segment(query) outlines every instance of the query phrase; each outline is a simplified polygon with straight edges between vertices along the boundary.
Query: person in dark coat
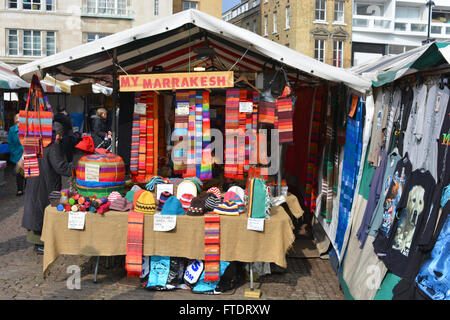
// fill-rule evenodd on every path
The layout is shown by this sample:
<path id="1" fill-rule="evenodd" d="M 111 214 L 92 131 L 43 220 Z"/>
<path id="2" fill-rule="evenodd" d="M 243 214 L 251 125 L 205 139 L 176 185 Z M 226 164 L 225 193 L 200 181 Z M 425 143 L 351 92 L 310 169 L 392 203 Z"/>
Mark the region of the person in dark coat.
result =
<path id="1" fill-rule="evenodd" d="M 64 134 L 61 142 L 63 150 L 68 162 L 73 162 L 73 157 L 75 142 L 75 138 L 73 132 L 73 123 L 72 119 L 70 115 L 66 110 L 64 106 L 57 106 L 57 112 L 54 116 L 54 121 L 61 123 L 64 129 Z"/>
<path id="2" fill-rule="evenodd" d="M 45 209 L 49 204 L 48 196 L 53 191 L 60 191 L 62 188 L 61 176 L 72 177 L 73 164 L 66 161 L 63 151 L 61 141 L 63 137 L 64 129 L 62 125 L 58 122 L 53 122 L 54 140 L 50 145 L 43 149 L 43 158 L 38 160 L 40 176 L 27 178 L 25 193 L 24 213 L 21 226 L 28 230 L 27 237 L 28 242 L 35 244 L 35 252 L 39 254 L 43 254 L 43 249 L 44 245 L 40 238 L 43 226 L 44 214 Z"/>
<path id="3" fill-rule="evenodd" d="M 96 114 L 91 117 L 92 121 L 92 137 L 94 141 L 94 144 L 96 148 L 105 140 L 105 137 L 109 139 L 111 139 L 111 133 L 108 129 L 107 120 L 107 110 L 104 108 L 98 108 Z M 100 147 L 106 148 L 106 146 L 104 145 Z"/>

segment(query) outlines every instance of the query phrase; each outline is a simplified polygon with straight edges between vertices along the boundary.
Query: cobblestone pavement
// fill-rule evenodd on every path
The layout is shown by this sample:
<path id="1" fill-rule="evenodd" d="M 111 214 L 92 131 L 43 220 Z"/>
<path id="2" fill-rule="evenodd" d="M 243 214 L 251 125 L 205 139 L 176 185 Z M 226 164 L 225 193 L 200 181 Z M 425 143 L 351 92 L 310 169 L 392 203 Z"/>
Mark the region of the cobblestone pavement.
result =
<path id="1" fill-rule="evenodd" d="M 20 226 L 23 213 L 23 197 L 16 197 L 15 179 L 12 173 L 12 167 L 7 167 L 5 175 L 6 185 L 0 188 L 0 300 L 153 300 L 162 300 L 166 299 L 175 300 L 235 300 L 254 299 L 243 296 L 245 289 L 249 288 L 249 281 L 233 291 L 217 295 L 195 294 L 185 290 L 159 292 L 147 291 L 139 286 L 139 279 L 126 277 L 123 265 L 123 257 L 101 258 L 96 284 L 93 280 L 96 257 L 76 256 L 63 255 L 58 257 L 46 278 L 42 277 L 42 261 L 43 257 L 34 253 L 34 246 L 26 241 L 26 231 Z M 288 267 L 286 272 L 268 275 L 255 279 L 255 288 L 260 289 L 262 294 L 260 300 L 343 300 L 344 296 L 338 285 L 338 279 L 329 261 L 317 259 L 288 258 Z M 67 280 L 71 274 L 67 272 L 70 265 L 79 266 L 81 271 L 81 289 L 68 289 Z"/>

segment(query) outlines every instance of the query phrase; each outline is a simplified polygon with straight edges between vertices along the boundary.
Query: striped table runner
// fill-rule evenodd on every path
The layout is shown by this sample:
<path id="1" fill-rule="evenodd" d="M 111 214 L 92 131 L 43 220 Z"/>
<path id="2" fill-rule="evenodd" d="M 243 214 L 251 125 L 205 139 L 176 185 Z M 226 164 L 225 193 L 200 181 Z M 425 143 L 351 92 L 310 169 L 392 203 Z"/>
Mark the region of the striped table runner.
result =
<path id="1" fill-rule="evenodd" d="M 219 281 L 220 261 L 220 216 L 216 214 L 205 214 L 204 218 L 205 228 L 205 264 L 204 266 L 205 276 L 204 280 L 207 282 L 212 281 Z"/>

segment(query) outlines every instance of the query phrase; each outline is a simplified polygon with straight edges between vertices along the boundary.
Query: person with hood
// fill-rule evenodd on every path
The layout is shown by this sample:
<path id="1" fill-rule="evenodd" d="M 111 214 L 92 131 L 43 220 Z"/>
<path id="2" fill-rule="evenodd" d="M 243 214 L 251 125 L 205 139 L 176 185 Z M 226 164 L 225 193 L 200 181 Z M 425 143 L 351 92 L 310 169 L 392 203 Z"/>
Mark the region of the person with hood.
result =
<path id="1" fill-rule="evenodd" d="M 111 133 L 108 129 L 107 120 L 107 110 L 104 108 L 98 108 L 95 115 L 92 116 L 92 139 L 93 137 L 95 147 L 99 147 L 99 146 L 105 139 L 106 138 L 111 139 Z M 108 146 L 102 146 L 105 148 Z"/>
<path id="2" fill-rule="evenodd" d="M 45 208 L 49 205 L 48 195 L 53 191 L 60 191 L 62 188 L 61 176 L 71 177 L 73 169 L 75 168 L 73 164 L 66 161 L 63 151 L 61 142 L 64 135 L 64 129 L 61 123 L 53 121 L 53 136 L 52 143 L 43 149 L 43 158 L 38 158 L 39 171 L 40 173 L 38 177 L 33 177 L 27 178 L 25 193 L 24 211 L 22 221 L 22 227 L 28 230 L 27 237 L 28 242 L 35 244 L 35 252 L 42 255 L 44 251 L 44 243 L 40 240 L 43 224 Z"/>
<path id="3" fill-rule="evenodd" d="M 58 106 L 57 109 L 58 112 L 54 115 L 54 121 L 58 122 L 62 124 L 64 129 L 64 134 L 61 142 L 63 150 L 68 162 L 73 162 L 73 155 L 75 142 L 75 138 L 73 132 L 73 123 L 72 119 L 70 115 L 66 110 L 64 106 Z"/>
<path id="4" fill-rule="evenodd" d="M 19 132 L 18 126 L 19 122 L 19 114 L 16 114 L 14 118 L 15 125 L 10 128 L 8 134 L 8 144 L 10 152 L 10 161 L 16 166 L 21 160 L 23 153 L 24 149 L 19 139 L 18 131 Z M 17 168 L 15 169 L 17 190 L 16 196 L 20 196 L 23 195 L 25 179 L 21 171 Z"/>

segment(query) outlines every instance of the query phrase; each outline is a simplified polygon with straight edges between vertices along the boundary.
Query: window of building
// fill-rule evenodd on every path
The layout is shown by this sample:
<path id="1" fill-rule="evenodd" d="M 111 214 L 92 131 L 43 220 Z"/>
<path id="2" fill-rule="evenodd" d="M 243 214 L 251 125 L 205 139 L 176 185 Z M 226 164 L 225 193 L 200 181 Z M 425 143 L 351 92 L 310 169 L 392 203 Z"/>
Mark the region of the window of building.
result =
<path id="1" fill-rule="evenodd" d="M 9 0 L 8 3 L 8 8 L 11 9 L 17 9 L 18 7 L 18 1 L 16 0 Z"/>
<path id="2" fill-rule="evenodd" d="M 56 53 L 56 43 L 55 32 L 53 31 L 47 31 L 46 34 L 46 55 L 48 56 L 52 55 Z"/>
<path id="3" fill-rule="evenodd" d="M 18 55 L 18 40 L 19 42 L 18 35 L 18 30 L 8 30 L 8 55 Z"/>
<path id="4" fill-rule="evenodd" d="M 321 21 L 325 21 L 326 19 L 326 0 L 316 0 L 315 19 Z"/>
<path id="5" fill-rule="evenodd" d="M 345 2 L 341 1 L 335 1 L 335 8 L 334 17 L 334 21 L 339 22 L 344 22 L 344 8 Z"/>
<path id="6" fill-rule="evenodd" d="M 127 0 L 87 0 L 87 14 L 94 14 L 115 15 L 125 15 L 127 12 Z"/>
<path id="7" fill-rule="evenodd" d="M 449 23 L 450 21 L 450 10 L 438 9 L 434 9 L 433 7 L 432 16 L 432 22 L 445 23 Z"/>
<path id="8" fill-rule="evenodd" d="M 46 0 L 46 11 L 55 11 L 55 0 Z"/>
<path id="9" fill-rule="evenodd" d="M 87 42 L 91 42 L 102 38 L 107 36 L 109 34 L 100 34 L 88 33 L 87 36 Z"/>
<path id="10" fill-rule="evenodd" d="M 23 0 L 23 9 L 26 10 L 41 10 L 41 0 Z"/>
<path id="11" fill-rule="evenodd" d="M 420 8 L 416 7 L 409 7 L 398 6 L 395 10 L 395 17 L 399 19 L 411 19 L 420 20 L 421 16 L 421 12 Z"/>
<path id="12" fill-rule="evenodd" d="M 23 55 L 26 56 L 41 56 L 42 54 L 42 50 L 41 31 L 35 30 L 24 30 L 23 33 Z"/>
<path id="13" fill-rule="evenodd" d="M 249 30 L 250 30 L 250 24 L 248 21 L 246 24 L 246 29 Z"/>
<path id="14" fill-rule="evenodd" d="M 334 43 L 333 56 L 333 64 L 335 67 L 339 67 L 342 68 L 343 66 L 343 55 L 344 51 L 343 50 L 344 46 L 344 42 L 342 41 L 336 41 L 335 39 Z"/>
<path id="15" fill-rule="evenodd" d="M 253 20 L 253 32 L 256 33 L 257 31 L 257 24 L 256 20 Z"/>
<path id="16" fill-rule="evenodd" d="M 314 58 L 319 61 L 324 62 L 325 58 L 325 40 L 323 39 L 316 39 L 315 42 L 315 54 Z"/>
<path id="17" fill-rule="evenodd" d="M 273 15 L 273 33 L 277 33 L 277 12 L 274 12 Z"/>
<path id="18" fill-rule="evenodd" d="M 285 28 L 288 29 L 290 28 L 290 6 L 287 6 L 286 9 L 286 19 Z"/>
<path id="19" fill-rule="evenodd" d="M 266 14 L 264 17 L 264 35 L 267 36 L 268 34 L 268 17 Z"/>
<path id="20" fill-rule="evenodd" d="M 183 1 L 183 10 L 196 9 L 198 9 L 198 3 L 195 1 Z"/>
<path id="21" fill-rule="evenodd" d="M 154 15 L 156 15 L 154 16 L 159 15 L 159 0 L 154 0 Z"/>

